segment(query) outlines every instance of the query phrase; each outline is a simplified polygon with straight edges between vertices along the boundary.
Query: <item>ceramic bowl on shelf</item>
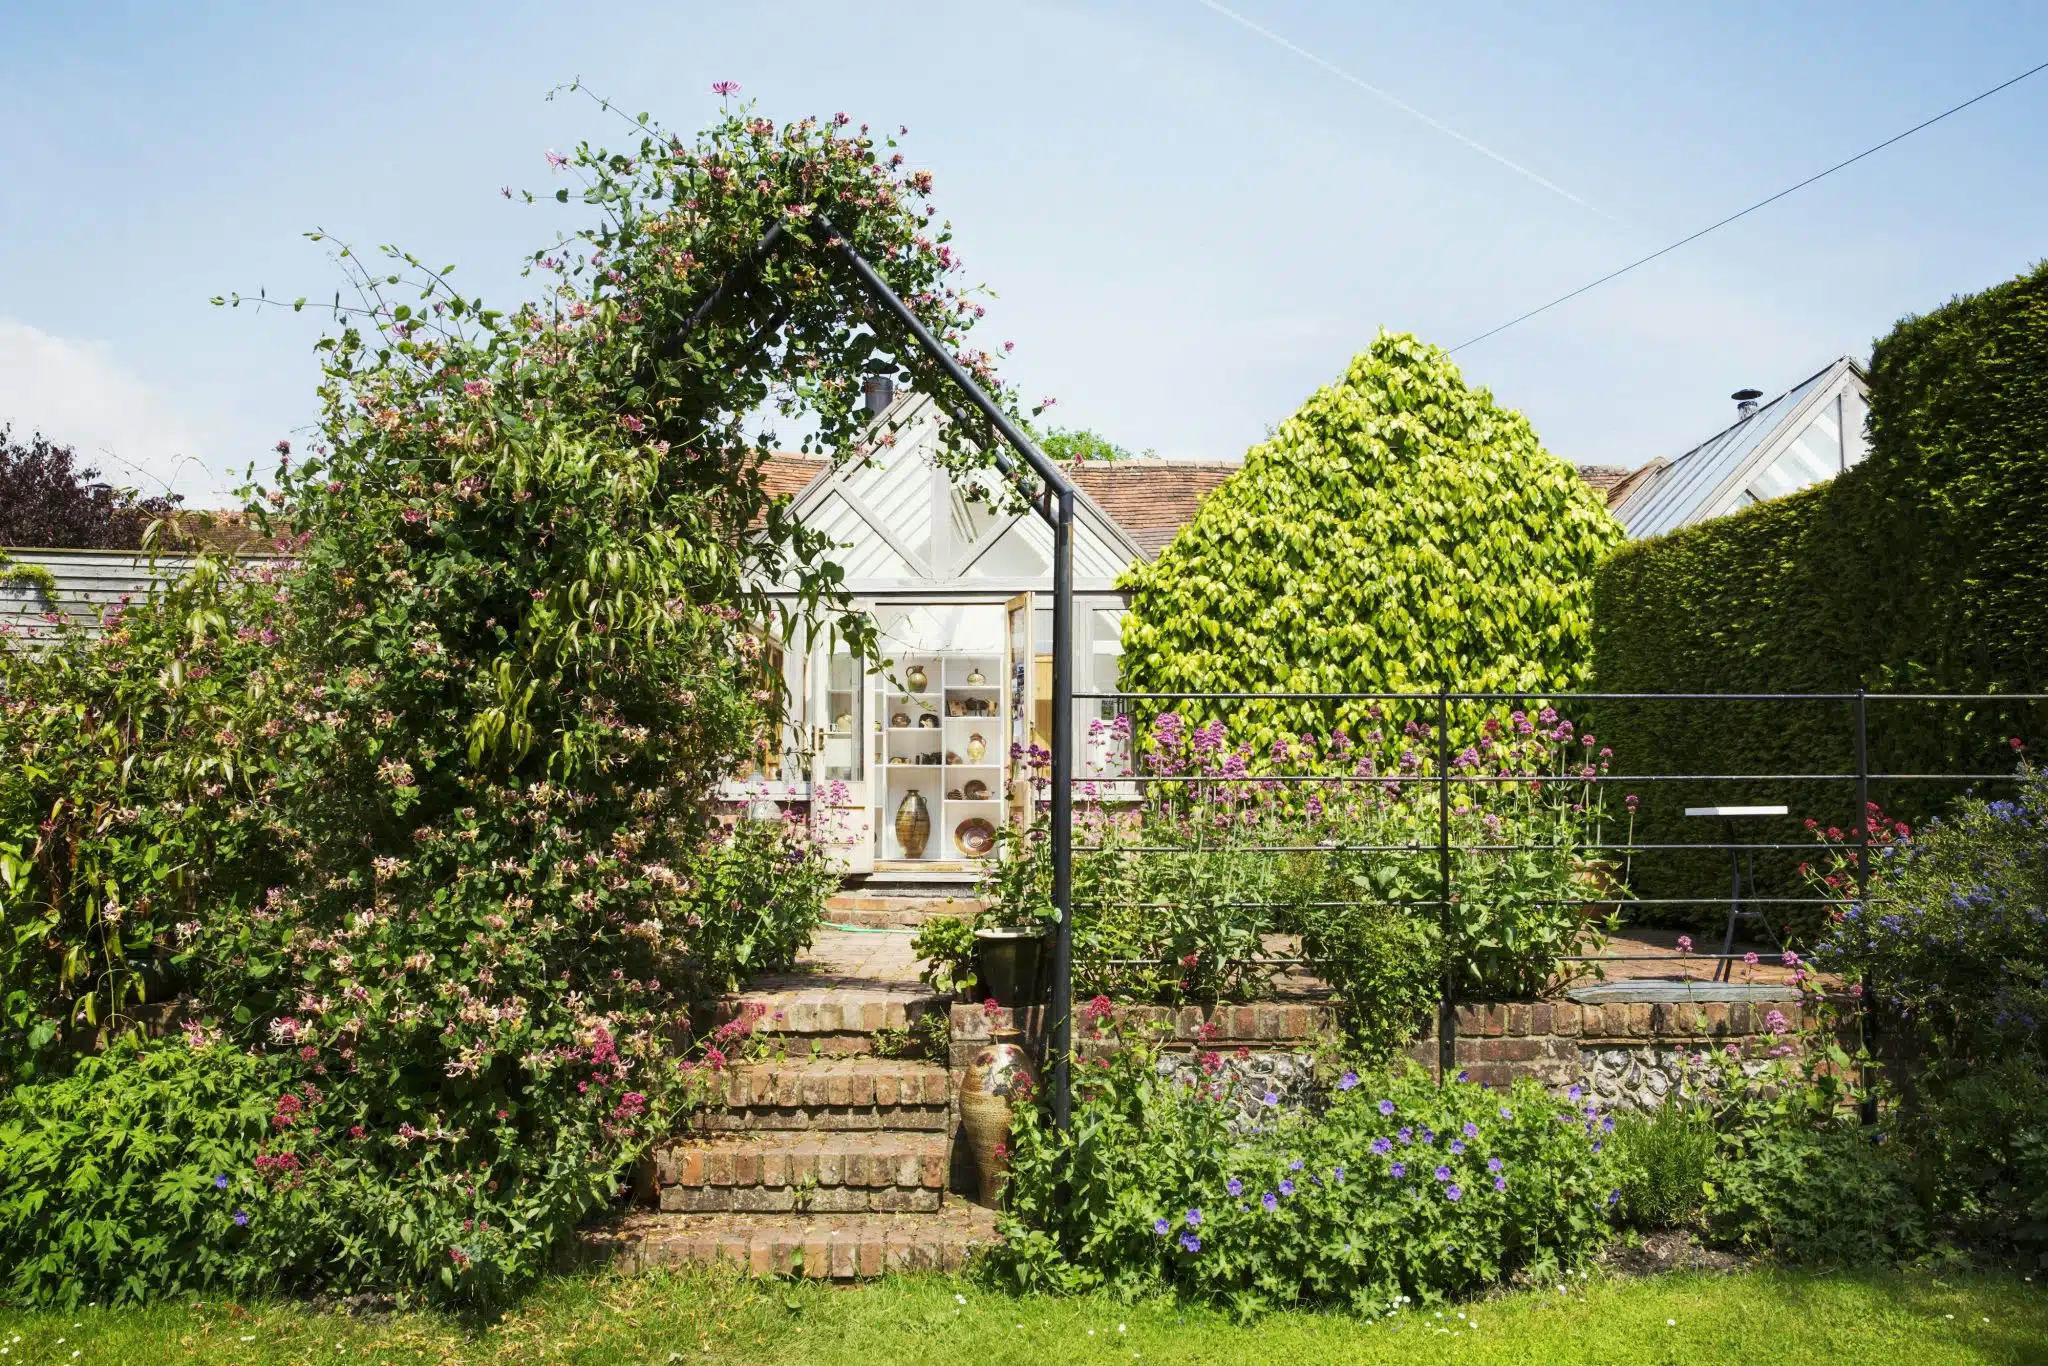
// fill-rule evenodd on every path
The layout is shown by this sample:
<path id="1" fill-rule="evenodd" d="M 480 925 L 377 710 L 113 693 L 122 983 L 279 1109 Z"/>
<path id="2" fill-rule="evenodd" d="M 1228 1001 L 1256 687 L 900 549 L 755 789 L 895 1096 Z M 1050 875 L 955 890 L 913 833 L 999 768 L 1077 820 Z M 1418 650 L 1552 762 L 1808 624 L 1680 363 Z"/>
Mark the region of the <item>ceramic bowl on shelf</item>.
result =
<path id="1" fill-rule="evenodd" d="M 955 846 L 961 853 L 971 856 L 979 856 L 987 853 L 993 848 L 995 841 L 995 828 L 986 818 L 974 817 L 963 821 L 955 828 L 954 837 Z"/>
<path id="2" fill-rule="evenodd" d="M 936 728 L 941 724 L 937 715 L 928 712 L 919 716 L 917 724 L 920 728 Z"/>
<path id="3" fill-rule="evenodd" d="M 911 723 L 908 714 L 903 712 L 893 713 L 890 719 L 890 727 L 901 729 L 910 727 Z"/>
<path id="4" fill-rule="evenodd" d="M 962 800 L 962 794 L 960 789 L 955 788 L 947 791 L 946 796 L 947 800 Z"/>
<path id="5" fill-rule="evenodd" d="M 986 783 L 976 778 L 965 783 L 962 790 L 965 800 L 985 800 L 988 795 L 988 789 Z"/>

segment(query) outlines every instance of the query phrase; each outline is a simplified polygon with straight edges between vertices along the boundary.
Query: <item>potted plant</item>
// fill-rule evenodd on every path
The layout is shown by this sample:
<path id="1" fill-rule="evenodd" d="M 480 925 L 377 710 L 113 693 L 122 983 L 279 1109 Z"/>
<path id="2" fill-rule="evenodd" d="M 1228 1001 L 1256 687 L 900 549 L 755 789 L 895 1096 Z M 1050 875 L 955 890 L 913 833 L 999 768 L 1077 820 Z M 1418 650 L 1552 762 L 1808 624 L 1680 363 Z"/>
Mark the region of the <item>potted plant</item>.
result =
<path id="1" fill-rule="evenodd" d="M 1049 829 L 1042 818 L 1029 827 L 1005 826 L 996 834 L 997 854 L 979 888 L 985 907 L 975 923 L 976 964 L 983 991 L 1001 1007 L 1024 1007 L 1038 1005 L 1046 945 L 1057 924 L 1057 913 L 1052 903 Z"/>

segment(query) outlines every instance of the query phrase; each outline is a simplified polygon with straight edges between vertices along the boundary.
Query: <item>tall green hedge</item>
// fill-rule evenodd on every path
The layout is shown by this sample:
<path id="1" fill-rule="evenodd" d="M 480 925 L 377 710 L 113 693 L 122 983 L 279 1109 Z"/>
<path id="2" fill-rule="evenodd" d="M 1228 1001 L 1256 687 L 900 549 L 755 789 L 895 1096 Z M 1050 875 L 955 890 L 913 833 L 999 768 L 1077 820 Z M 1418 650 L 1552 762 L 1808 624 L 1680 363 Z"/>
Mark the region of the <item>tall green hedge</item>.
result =
<path id="1" fill-rule="evenodd" d="M 1445 352 L 1410 336 L 1384 333 L 1248 455 L 1243 469 L 1213 493 L 1157 560 L 1128 572 L 1131 605 L 1123 627 L 1124 684 L 1128 689 L 1166 691 L 1400 691 L 1436 689 L 1555 691 L 1583 685 L 1589 670 L 1592 572 L 1621 530 L 1568 464 L 1544 449 L 1526 419 L 1465 382 Z M 1234 737 L 1258 742 L 1342 722 L 1358 737 L 1370 727 L 1363 708 L 1259 703 L 1182 709 L 1197 717 L 1227 711 Z"/>
<path id="2" fill-rule="evenodd" d="M 1596 676 L 1600 689 L 1619 692 L 1742 691 L 2048 692 L 2048 264 L 2016 279 L 1903 322 L 1875 345 L 1870 370 L 1870 457 L 1834 482 L 1620 550 L 1599 571 L 1594 598 Z M 1847 703 L 1607 704 L 1598 720 L 1623 772 L 1809 774 L 1853 772 L 1853 708 Z M 1869 704 L 1870 765 L 1878 773 L 1998 773 L 2012 768 L 2011 738 L 2048 736 L 2048 706 L 2020 703 L 1967 705 L 1877 701 Z M 1647 842 L 1696 842 L 1714 833 L 1680 809 L 1707 799 L 1784 800 L 1793 818 L 1748 835 L 1803 840 L 1802 816 L 1847 828 L 1856 818 L 1848 785 L 1782 781 L 1712 785 L 1644 784 L 1638 837 Z M 1721 857 L 1642 858 L 1636 882 L 1648 894 L 1679 897 L 1727 885 Z M 1872 798 L 1910 822 L 1940 809 L 1960 785 L 1877 782 Z M 1765 862 L 1777 888 L 1790 889 L 1792 854 Z"/>

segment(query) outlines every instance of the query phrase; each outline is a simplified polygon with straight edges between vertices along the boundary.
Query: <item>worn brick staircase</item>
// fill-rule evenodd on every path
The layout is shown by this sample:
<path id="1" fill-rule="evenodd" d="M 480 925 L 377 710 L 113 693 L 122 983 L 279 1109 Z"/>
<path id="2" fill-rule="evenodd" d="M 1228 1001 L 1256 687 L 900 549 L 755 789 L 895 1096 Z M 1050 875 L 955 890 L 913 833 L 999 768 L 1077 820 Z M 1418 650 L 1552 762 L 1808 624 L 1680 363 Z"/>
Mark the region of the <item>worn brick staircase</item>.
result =
<path id="1" fill-rule="evenodd" d="M 943 1064 L 876 1056 L 883 1031 L 907 1032 L 920 1017 L 945 1010 L 944 1002 L 916 979 L 905 927 L 889 932 L 823 931 L 795 972 L 764 977 L 719 1004 L 717 1023 L 753 1014 L 755 1049 L 769 1057 L 735 1065 L 723 1075 L 725 1105 L 701 1112 L 691 1131 L 660 1145 L 636 1175 L 635 1212 L 584 1239 L 585 1251 L 634 1267 L 731 1260 L 759 1273 L 855 1279 L 901 1270 L 958 1268 L 974 1247 L 993 1238 L 994 1213 L 952 1193 L 957 1080 Z M 834 904 L 827 920 L 846 925 L 857 911 L 906 918 L 957 912 L 951 906 L 897 908 Z"/>

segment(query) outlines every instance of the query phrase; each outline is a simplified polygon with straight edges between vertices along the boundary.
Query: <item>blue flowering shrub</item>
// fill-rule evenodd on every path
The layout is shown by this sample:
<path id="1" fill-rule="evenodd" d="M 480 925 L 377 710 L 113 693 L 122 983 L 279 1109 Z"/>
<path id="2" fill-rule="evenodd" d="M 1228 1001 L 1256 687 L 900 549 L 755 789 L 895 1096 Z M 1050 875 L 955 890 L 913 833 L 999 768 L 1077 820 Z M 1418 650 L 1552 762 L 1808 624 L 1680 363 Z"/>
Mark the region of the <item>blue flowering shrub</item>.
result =
<path id="1" fill-rule="evenodd" d="M 1842 908 L 1815 953 L 1816 962 L 1871 991 L 1890 1031 L 1916 1050 L 1925 1066 L 1943 1074 L 2001 1057 L 2041 1057 L 2048 1016 L 2048 779 L 2029 765 L 2021 768 L 2016 790 L 2010 798 L 1965 797 L 1951 814 L 1911 832 L 1872 809 L 1869 899 Z M 1841 841 L 1830 841 L 1829 858 L 1811 873 L 1837 895 L 1854 896 L 1852 853 Z"/>
<path id="2" fill-rule="evenodd" d="M 1984 1245 L 2018 1248 L 2048 1263 L 2048 1069 L 2043 1057 L 2048 1021 L 2048 776 L 2023 762 L 2010 796 L 1963 798 L 1950 814 L 1912 831 L 1872 810 L 1868 898 L 1856 899 L 1852 854 L 1839 839 L 1812 874 L 1821 885 L 1852 901 L 1840 909 L 1815 955 L 1820 966 L 1841 973 L 1873 1002 L 1881 1053 L 1895 1060 L 1901 1081 L 1900 1138 L 1914 1151 L 1914 1181 L 1923 1201 L 1960 1238 Z"/>
<path id="3" fill-rule="evenodd" d="M 1596 1107 L 1552 1098 L 1530 1081 L 1507 1093 L 1456 1083 L 1440 1089 L 1419 1069 L 1366 1075 L 1346 1070 L 1330 1087 L 1327 1107 L 1314 1114 L 1281 1114 L 1251 1132 L 1235 1131 L 1219 1093 L 1159 1074 L 1152 1049 L 1128 1042 L 1116 1056 L 1077 1071 L 1071 1131 L 1063 1135 L 1035 1108 L 1020 1111 L 1013 1135 L 1002 1243 L 983 1263 L 986 1275 L 1025 1291 L 1103 1289 L 1129 1295 L 1171 1288 L 1249 1314 L 1295 1305 L 1336 1305 L 1374 1316 L 1409 1300 L 1432 1302 L 1485 1289 L 1520 1273 L 1548 1273 L 1581 1265 L 1606 1239 L 1616 1195 L 1604 1146 L 1613 1122 Z"/>

